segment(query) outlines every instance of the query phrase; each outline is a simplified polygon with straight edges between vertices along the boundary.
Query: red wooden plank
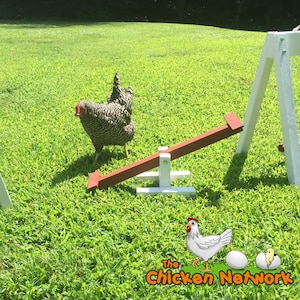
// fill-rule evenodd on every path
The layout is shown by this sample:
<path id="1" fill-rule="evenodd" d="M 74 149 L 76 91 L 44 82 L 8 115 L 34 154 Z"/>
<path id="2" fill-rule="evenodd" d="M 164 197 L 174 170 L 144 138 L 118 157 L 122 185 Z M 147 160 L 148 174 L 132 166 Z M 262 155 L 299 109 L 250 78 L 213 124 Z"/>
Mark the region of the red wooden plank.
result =
<path id="1" fill-rule="evenodd" d="M 235 113 L 232 112 L 224 116 L 225 119 L 232 130 L 233 130 L 243 127 L 243 124 L 238 118 L 235 114 Z"/>
<path id="2" fill-rule="evenodd" d="M 97 170 L 96 171 L 90 174 L 89 182 L 88 183 L 87 190 L 91 190 L 97 188 L 98 186 L 99 180 L 101 179 L 100 172 L 101 171 Z"/>
<path id="3" fill-rule="evenodd" d="M 243 125 L 239 120 L 234 113 L 232 113 L 225 116 L 225 118 L 229 124 L 224 125 L 214 129 L 179 144 L 171 147 L 163 151 L 165 153 L 170 153 L 172 160 L 188 154 L 223 139 L 242 131 Z M 139 161 L 129 165 L 103 176 L 99 176 L 101 172 L 97 171 L 91 174 L 87 189 L 91 190 L 96 188 L 103 189 L 120 182 L 152 169 L 159 166 L 159 153 L 156 153 Z"/>
<path id="4" fill-rule="evenodd" d="M 122 168 L 105 175 L 101 177 L 98 183 L 98 188 L 101 189 L 107 188 L 107 187 L 123 181 L 144 172 L 152 169 L 158 166 L 159 164 L 159 155 L 160 154 L 156 153 L 139 161 L 126 166 Z"/>

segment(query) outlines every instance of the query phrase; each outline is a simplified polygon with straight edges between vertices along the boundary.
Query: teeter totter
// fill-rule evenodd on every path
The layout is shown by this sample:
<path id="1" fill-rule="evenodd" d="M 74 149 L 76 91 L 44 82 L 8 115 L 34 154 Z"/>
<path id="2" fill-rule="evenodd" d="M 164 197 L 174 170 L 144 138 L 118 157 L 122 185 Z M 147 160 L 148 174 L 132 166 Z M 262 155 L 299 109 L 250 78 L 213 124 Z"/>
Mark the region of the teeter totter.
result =
<path id="1" fill-rule="evenodd" d="M 278 92 L 279 105 L 283 137 L 283 144 L 278 146 L 279 151 L 284 152 L 286 162 L 288 179 L 290 183 L 300 187 L 300 152 L 297 121 L 292 84 L 292 75 L 291 71 L 290 58 L 296 56 L 300 56 L 300 26 L 291 31 L 283 32 L 268 32 L 266 38 L 248 104 L 243 124 L 241 122 L 233 112 L 225 116 L 226 124 L 179 144 L 169 148 L 106 175 L 101 176 L 99 170 L 91 174 L 88 183 L 87 190 L 104 189 L 115 184 L 159 166 L 163 170 L 163 174 L 167 173 L 161 162 L 167 162 L 188 154 L 242 131 L 237 146 L 236 153 L 247 153 L 249 150 L 255 127 L 273 64 L 275 69 Z M 162 154 L 170 154 L 164 157 Z M 163 177 L 159 174 L 160 179 Z"/>
<path id="2" fill-rule="evenodd" d="M 200 135 L 161 151 L 154 154 L 110 173 L 102 176 L 99 170 L 92 173 L 90 175 L 87 187 L 87 191 L 92 191 L 96 189 L 105 189 L 111 186 L 159 166 L 162 159 L 165 154 L 169 154 L 170 160 L 174 160 L 197 150 L 205 147 L 242 131 L 243 129 L 243 124 L 233 112 L 224 116 L 227 123 Z M 164 188 L 168 189 L 168 187 L 164 187 L 161 191 L 163 192 Z M 175 191 L 177 190 L 169 190 L 170 192 Z"/>

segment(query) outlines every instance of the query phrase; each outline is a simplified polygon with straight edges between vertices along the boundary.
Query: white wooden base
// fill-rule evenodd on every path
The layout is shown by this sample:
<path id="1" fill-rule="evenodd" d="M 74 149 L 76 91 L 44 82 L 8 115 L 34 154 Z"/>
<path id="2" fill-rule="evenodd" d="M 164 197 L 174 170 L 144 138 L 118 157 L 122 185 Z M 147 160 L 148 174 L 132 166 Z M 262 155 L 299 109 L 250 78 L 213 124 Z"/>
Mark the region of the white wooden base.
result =
<path id="1" fill-rule="evenodd" d="M 196 194 L 196 192 L 195 188 L 191 187 L 143 187 L 139 187 L 135 189 L 137 194 L 147 195 L 151 195 L 151 196 L 159 194 L 168 195 L 176 194 L 177 195 L 191 196 Z"/>

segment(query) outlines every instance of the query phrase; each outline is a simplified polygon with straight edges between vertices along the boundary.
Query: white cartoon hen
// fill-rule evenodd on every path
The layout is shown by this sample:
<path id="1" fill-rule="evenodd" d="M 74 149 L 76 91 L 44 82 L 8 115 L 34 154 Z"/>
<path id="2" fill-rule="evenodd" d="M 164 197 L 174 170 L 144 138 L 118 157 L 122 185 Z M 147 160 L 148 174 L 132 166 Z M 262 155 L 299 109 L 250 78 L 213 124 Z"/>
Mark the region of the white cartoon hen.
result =
<path id="1" fill-rule="evenodd" d="M 200 260 L 205 261 L 206 266 L 206 270 L 201 270 L 201 272 L 212 272 L 208 267 L 208 259 L 215 255 L 222 248 L 226 245 L 230 244 L 232 237 L 232 230 L 228 229 L 220 235 L 216 235 L 202 236 L 199 231 L 198 226 L 198 220 L 194 218 L 188 218 L 188 222 L 186 225 L 186 233 L 187 231 L 186 243 L 189 251 L 198 257 L 192 264 L 195 267 Z"/>

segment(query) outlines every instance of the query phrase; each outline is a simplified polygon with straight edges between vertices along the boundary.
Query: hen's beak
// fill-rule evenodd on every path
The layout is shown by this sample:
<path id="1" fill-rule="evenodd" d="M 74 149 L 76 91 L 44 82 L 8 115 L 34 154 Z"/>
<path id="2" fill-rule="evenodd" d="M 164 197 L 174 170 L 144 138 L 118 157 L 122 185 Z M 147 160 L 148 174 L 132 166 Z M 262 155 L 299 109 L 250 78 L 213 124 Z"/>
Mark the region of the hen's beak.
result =
<path id="1" fill-rule="evenodd" d="M 76 116 L 74 117 L 79 117 L 80 118 L 82 114 L 80 104 L 79 102 L 76 106 L 75 110 L 76 110 L 74 115 Z"/>
<path id="2" fill-rule="evenodd" d="M 190 232 L 191 231 L 191 227 L 189 223 L 187 223 L 186 226 L 186 232 Z"/>
<path id="3" fill-rule="evenodd" d="M 74 116 L 76 117 L 80 117 L 80 109 L 76 109 Z"/>

